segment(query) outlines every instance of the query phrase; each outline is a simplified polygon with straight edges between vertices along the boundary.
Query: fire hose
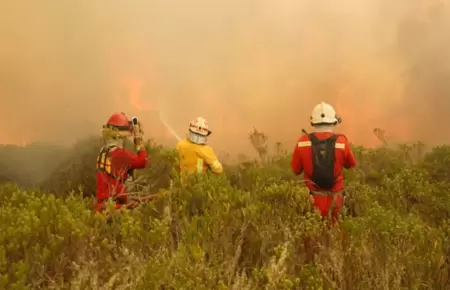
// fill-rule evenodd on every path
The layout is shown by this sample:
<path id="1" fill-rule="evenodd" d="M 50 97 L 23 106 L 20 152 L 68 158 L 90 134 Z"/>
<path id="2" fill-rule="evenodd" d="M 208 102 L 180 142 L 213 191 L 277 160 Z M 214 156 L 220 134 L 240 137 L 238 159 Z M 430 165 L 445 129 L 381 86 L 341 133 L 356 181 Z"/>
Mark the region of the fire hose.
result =
<path id="1" fill-rule="evenodd" d="M 142 195 L 144 194 L 138 194 L 129 193 L 125 194 L 120 194 L 115 196 L 110 199 L 115 203 L 117 199 L 122 196 L 127 196 L 127 199 L 131 199 L 127 203 L 123 204 L 124 208 L 131 209 L 135 208 L 140 205 L 151 201 L 161 196 L 159 195 L 161 194 L 148 194 Z M 106 205 L 105 201 L 102 205 L 101 210 L 105 209 Z"/>

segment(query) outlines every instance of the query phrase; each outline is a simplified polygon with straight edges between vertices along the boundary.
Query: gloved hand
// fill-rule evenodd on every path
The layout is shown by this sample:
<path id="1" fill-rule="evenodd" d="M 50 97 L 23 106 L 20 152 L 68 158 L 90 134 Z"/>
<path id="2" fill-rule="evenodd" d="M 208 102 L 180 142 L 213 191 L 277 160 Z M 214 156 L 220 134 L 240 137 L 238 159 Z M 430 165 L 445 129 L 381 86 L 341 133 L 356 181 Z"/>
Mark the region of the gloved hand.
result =
<path id="1" fill-rule="evenodd" d="M 143 151 L 147 150 L 146 149 L 144 142 L 142 138 L 137 138 L 139 139 L 135 139 L 135 145 L 136 149 L 138 152 Z"/>
<path id="2" fill-rule="evenodd" d="M 142 136 L 135 136 L 134 139 L 134 143 L 137 151 L 141 151 L 145 150 L 144 142 Z"/>
<path id="3" fill-rule="evenodd" d="M 138 125 L 133 126 L 133 131 L 134 143 L 137 150 L 140 151 L 145 150 L 145 148 L 143 138 L 143 131 L 141 125 L 139 121 Z"/>

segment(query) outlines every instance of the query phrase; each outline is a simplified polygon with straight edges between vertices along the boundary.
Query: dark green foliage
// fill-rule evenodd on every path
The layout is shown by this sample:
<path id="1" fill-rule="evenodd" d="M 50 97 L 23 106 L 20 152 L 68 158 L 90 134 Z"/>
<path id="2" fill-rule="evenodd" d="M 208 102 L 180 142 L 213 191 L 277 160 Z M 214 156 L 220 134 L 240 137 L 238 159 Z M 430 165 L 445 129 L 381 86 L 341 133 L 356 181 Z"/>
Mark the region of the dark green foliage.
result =
<path id="1" fill-rule="evenodd" d="M 449 149 L 445 146 L 433 149 L 429 153 L 414 151 L 414 145 L 391 149 L 374 149 L 354 148 L 360 164 L 358 169 L 346 171 L 347 199 L 339 226 L 330 229 L 312 209 L 311 199 L 300 178 L 293 175 L 289 166 L 291 156 L 280 153 L 226 168 L 225 176 L 208 175 L 192 179 L 181 185 L 176 176 L 177 154 L 172 150 L 149 144 L 152 167 L 139 171 L 135 189 L 146 193 L 159 191 L 163 197 L 131 211 L 108 209 L 113 223 L 106 223 L 103 215 L 94 215 L 90 208 L 91 198 L 83 198 L 81 194 L 62 194 L 82 184 L 86 197 L 94 185 L 92 178 L 96 154 L 101 145 L 92 139 L 79 144 L 77 152 L 86 152 L 77 157 L 73 156 L 54 172 L 50 184 L 59 186 L 58 195 L 50 194 L 48 189 L 41 192 L 26 191 L 14 185 L 6 184 L 0 187 L 0 289 L 316 289 L 450 289 L 450 183 Z"/>
<path id="2" fill-rule="evenodd" d="M 70 151 L 65 159 L 52 171 L 47 179 L 42 183 L 41 188 L 46 191 L 54 193 L 58 195 L 65 195 L 73 191 L 81 191 L 86 196 L 95 196 L 96 181 L 95 176 L 96 167 L 95 166 L 97 157 L 104 142 L 98 137 L 91 137 L 77 142 Z"/>
<path id="3" fill-rule="evenodd" d="M 15 145 L 0 145 L 0 182 L 11 180 L 25 187 L 36 186 L 45 180 L 48 176 L 61 162 L 65 157 L 69 149 L 55 145 L 39 143 L 33 143 L 24 147 L 20 147 Z"/>

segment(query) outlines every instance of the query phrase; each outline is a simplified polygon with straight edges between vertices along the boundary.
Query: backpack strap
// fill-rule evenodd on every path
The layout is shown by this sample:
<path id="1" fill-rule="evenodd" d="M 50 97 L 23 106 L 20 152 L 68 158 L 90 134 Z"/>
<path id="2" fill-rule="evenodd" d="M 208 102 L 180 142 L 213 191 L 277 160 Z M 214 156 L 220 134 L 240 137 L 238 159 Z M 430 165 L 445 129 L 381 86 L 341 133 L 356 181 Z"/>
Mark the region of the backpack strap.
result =
<path id="1" fill-rule="evenodd" d="M 313 144 L 314 143 L 323 142 L 327 141 L 331 139 L 332 141 L 332 139 L 337 140 L 338 136 L 342 136 L 340 134 L 336 134 L 332 133 L 332 134 L 333 135 L 328 138 L 321 140 L 318 139 L 314 133 L 310 133 L 308 134 L 307 134 Z"/>
<path id="2" fill-rule="evenodd" d="M 118 176 L 115 176 L 113 170 L 112 172 L 112 167 L 109 155 L 112 151 L 116 150 L 118 147 L 114 145 L 110 145 L 112 146 L 105 146 L 101 149 L 99 154 L 97 158 L 97 170 L 106 174 L 113 179 L 117 180 L 123 184 L 126 180 Z"/>
<path id="3" fill-rule="evenodd" d="M 315 140 L 318 140 L 316 136 L 315 137 L 314 133 L 309 133 L 304 129 L 302 129 L 302 131 L 306 136 L 307 134 L 310 139 L 315 138 Z M 331 132 L 333 135 L 334 137 L 335 135 L 337 140 L 337 137 L 342 137 L 346 139 L 347 140 L 348 140 L 346 136 L 344 134 L 340 133 L 336 134 L 332 132 Z M 314 137 L 311 137 L 312 136 Z"/>

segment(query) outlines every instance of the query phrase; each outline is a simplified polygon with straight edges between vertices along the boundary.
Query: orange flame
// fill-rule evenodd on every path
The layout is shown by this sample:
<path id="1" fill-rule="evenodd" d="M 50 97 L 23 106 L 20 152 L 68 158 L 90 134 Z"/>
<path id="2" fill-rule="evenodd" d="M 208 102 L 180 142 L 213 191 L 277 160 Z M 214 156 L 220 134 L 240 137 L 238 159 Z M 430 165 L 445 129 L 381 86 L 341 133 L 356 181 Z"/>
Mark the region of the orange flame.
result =
<path id="1" fill-rule="evenodd" d="M 132 106 L 140 112 L 145 111 L 151 111 L 156 109 L 156 107 L 150 102 L 142 100 L 141 95 L 142 90 L 142 86 L 140 81 L 136 79 L 132 79 L 127 82 L 127 86 L 129 89 L 129 101 Z"/>
<path id="2" fill-rule="evenodd" d="M 340 85 L 335 99 L 337 112 L 343 119 L 342 129 L 349 138 L 356 143 L 372 148 L 383 144 L 373 133 L 373 129 L 377 127 L 386 130 L 386 134 L 390 136 L 395 136 L 396 142 L 403 142 L 410 141 L 411 133 L 411 128 L 408 120 L 400 115 L 396 116 L 389 115 L 386 108 L 402 104 L 402 92 L 401 88 L 392 88 L 391 93 L 390 104 L 386 105 L 386 98 L 383 96 L 378 96 L 376 92 L 360 90 L 364 84 L 362 80 L 357 80 L 348 75 Z"/>
<path id="3" fill-rule="evenodd" d="M 131 78 L 124 82 L 128 91 L 128 100 L 130 105 L 139 112 L 146 112 L 157 111 L 157 106 L 149 101 L 143 100 L 142 96 L 143 86 L 141 81 L 135 78 Z M 151 124 L 152 130 L 152 134 L 156 137 L 161 137 L 165 138 L 174 136 L 169 129 L 165 128 L 161 130 L 157 130 L 158 126 L 156 122 L 160 125 L 163 122 L 153 121 L 155 123 Z"/>

